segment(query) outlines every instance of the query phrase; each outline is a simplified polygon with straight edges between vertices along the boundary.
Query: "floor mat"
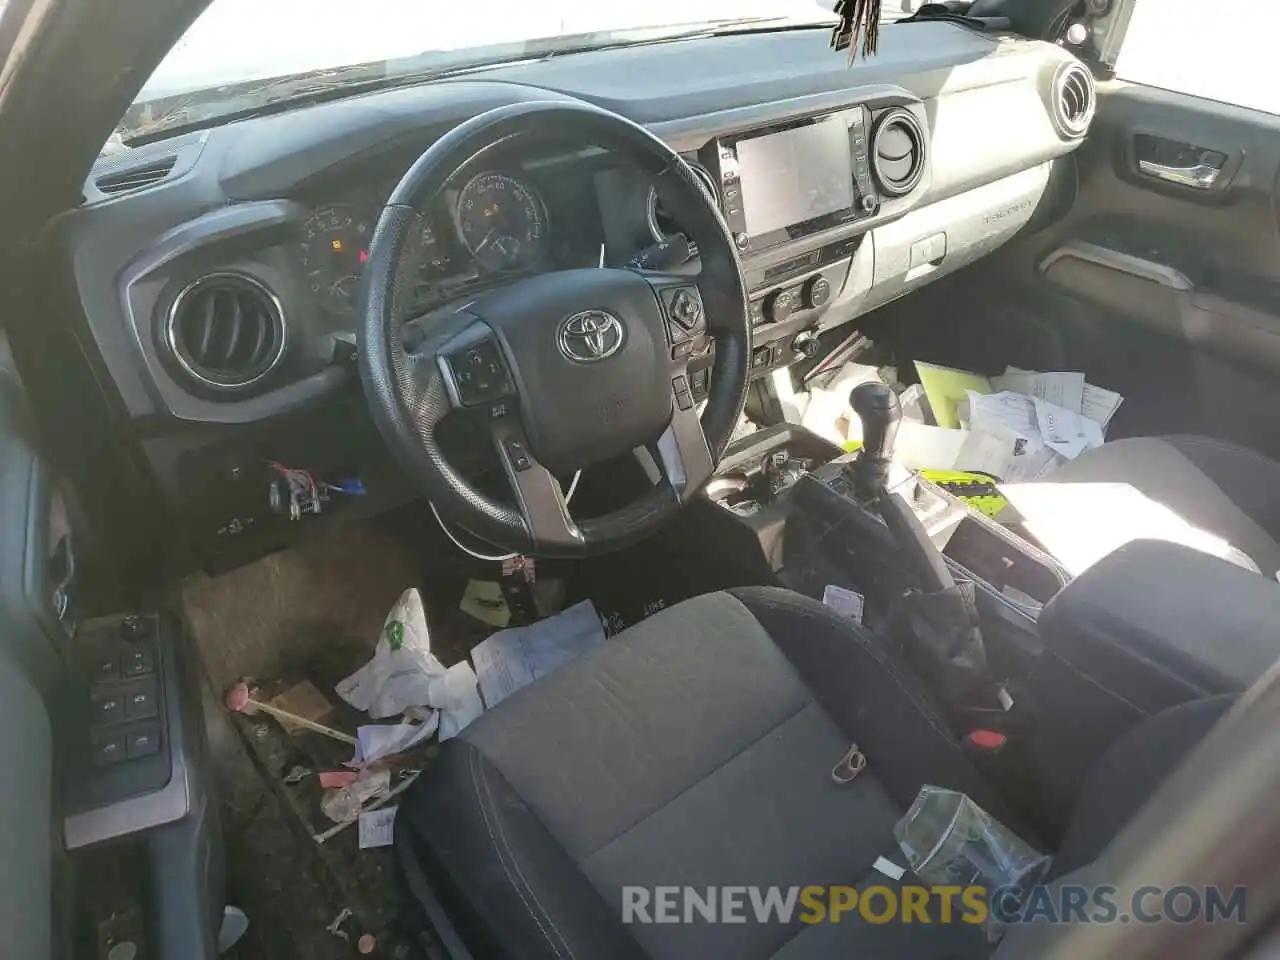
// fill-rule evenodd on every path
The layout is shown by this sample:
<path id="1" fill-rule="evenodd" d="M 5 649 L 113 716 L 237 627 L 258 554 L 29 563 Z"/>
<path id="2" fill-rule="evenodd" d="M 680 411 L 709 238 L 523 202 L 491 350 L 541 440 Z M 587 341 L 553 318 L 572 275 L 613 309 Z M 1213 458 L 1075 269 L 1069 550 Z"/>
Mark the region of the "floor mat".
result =
<path id="1" fill-rule="evenodd" d="M 390 849 L 359 850 L 354 826 L 321 846 L 311 836 L 331 824 L 319 810 L 320 789 L 314 775 L 291 783 L 290 773 L 339 768 L 351 755 L 351 747 L 310 732 L 291 737 L 267 717 L 229 716 L 219 705 L 220 694 L 210 696 L 209 725 L 216 766 L 227 853 L 229 900 L 250 916 L 250 933 L 239 954 L 242 959 L 317 960 L 353 956 L 356 936 L 368 931 L 385 947 L 404 938 L 396 925 L 398 892 Z M 181 593 L 186 618 L 213 690 L 223 691 L 243 676 L 284 683 L 308 679 L 335 704 L 329 724 L 351 731 L 363 718 L 332 695 L 333 685 L 369 659 L 388 610 L 402 591 L 421 580 L 417 557 L 384 523 L 372 522 L 335 527 L 288 550 L 217 578 L 200 578 L 184 584 Z M 344 908 L 353 912 L 345 926 L 350 942 L 326 930 Z"/>

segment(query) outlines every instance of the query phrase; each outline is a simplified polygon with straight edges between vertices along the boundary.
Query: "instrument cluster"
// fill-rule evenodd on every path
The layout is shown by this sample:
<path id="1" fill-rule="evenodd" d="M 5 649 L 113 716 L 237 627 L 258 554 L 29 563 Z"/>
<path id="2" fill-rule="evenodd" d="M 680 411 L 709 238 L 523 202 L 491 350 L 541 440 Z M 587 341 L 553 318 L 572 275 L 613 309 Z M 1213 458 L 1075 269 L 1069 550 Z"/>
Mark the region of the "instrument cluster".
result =
<path id="1" fill-rule="evenodd" d="M 445 190 L 430 208 L 423 211 L 418 274 L 412 301 L 414 309 L 423 309 L 470 284 L 546 268 L 551 256 L 548 210 L 540 192 L 523 177 L 495 169 L 470 177 L 460 189 Z M 395 184 L 385 184 L 382 190 L 362 192 L 358 190 L 340 200 L 318 204 L 306 220 L 298 250 L 299 263 L 312 296 L 321 309 L 343 316 L 353 316 L 358 307 L 359 287 L 379 213 Z"/>

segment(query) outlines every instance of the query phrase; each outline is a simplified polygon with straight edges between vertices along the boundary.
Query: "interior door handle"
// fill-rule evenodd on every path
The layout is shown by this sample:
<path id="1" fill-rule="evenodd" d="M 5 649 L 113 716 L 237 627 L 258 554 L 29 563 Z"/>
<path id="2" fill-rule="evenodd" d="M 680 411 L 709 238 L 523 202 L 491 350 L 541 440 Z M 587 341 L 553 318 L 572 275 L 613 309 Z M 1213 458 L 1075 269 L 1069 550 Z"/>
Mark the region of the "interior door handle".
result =
<path id="1" fill-rule="evenodd" d="M 1138 166 L 1141 173 L 1149 177 L 1197 190 L 1208 190 L 1213 188 L 1222 170 L 1207 163 L 1199 163 L 1192 166 L 1171 166 L 1148 160 L 1140 160 Z"/>

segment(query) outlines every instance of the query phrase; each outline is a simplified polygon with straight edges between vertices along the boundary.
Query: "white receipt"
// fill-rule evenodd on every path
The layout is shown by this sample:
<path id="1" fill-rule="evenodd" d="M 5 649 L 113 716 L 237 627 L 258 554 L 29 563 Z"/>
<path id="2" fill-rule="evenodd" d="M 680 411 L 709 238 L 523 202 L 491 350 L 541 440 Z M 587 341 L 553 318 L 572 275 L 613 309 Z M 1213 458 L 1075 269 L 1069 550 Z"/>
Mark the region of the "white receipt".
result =
<path id="1" fill-rule="evenodd" d="M 1037 373 L 1010 368 L 1004 375 L 993 379 L 992 384 L 997 391 L 1010 391 L 1036 398 L 1077 413 L 1081 413 L 1086 386 L 1084 373 L 1074 372 Z"/>
<path id="2" fill-rule="evenodd" d="M 896 881 L 900 880 L 905 876 L 906 870 L 889 860 L 883 857 L 879 857 L 872 865 L 874 869 L 890 879 Z"/>
<path id="3" fill-rule="evenodd" d="M 1037 423 L 1044 442 L 1064 458 L 1073 459 L 1086 450 L 1102 446 L 1104 442 L 1102 427 L 1097 422 L 1069 410 L 1046 402 L 1037 398 L 1033 400 Z"/>
<path id="4" fill-rule="evenodd" d="M 586 599 L 559 614 L 528 626 L 497 631 L 470 652 L 486 707 L 491 708 L 512 693 L 593 647 L 607 640 L 599 617 L 592 603 Z"/>
<path id="5" fill-rule="evenodd" d="M 865 598 L 857 592 L 834 585 L 827 585 L 824 590 L 822 603 L 827 607 L 861 625 L 865 604 Z"/>
<path id="6" fill-rule="evenodd" d="M 1023 437 L 1033 437 L 1040 431 L 1036 421 L 1033 399 L 1022 394 L 1008 391 L 985 395 L 972 391 L 967 391 L 969 426 L 971 430 L 989 431 L 992 426 L 1001 426 Z"/>
<path id="7" fill-rule="evenodd" d="M 1123 401 L 1123 397 L 1119 394 L 1090 384 L 1086 384 L 1083 397 L 1082 415 L 1099 424 L 1104 432 L 1110 421 Z"/>
<path id="8" fill-rule="evenodd" d="M 1084 382 L 1084 375 L 1077 373 L 1039 373 L 1009 366 L 1002 376 L 993 379 L 992 384 L 998 390 L 1014 391 L 1027 394 L 1076 412 L 1097 423 L 1105 430 L 1123 401 L 1123 397 L 1118 393 Z M 1083 385 L 1078 404 L 1075 397 L 1075 387 L 1076 377 Z"/>
<path id="9" fill-rule="evenodd" d="M 386 807 L 360 813 L 358 825 L 359 849 L 369 849 L 390 846 L 393 842 L 396 807 Z"/>

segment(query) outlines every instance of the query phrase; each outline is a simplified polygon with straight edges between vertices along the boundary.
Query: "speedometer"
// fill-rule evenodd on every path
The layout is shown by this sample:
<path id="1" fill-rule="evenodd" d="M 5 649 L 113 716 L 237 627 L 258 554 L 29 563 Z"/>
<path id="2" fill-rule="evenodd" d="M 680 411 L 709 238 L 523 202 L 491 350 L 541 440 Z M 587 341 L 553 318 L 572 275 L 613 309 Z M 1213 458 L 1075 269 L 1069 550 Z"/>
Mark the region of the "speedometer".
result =
<path id="1" fill-rule="evenodd" d="M 458 197 L 457 214 L 459 233 L 468 250 L 480 265 L 489 270 L 501 272 L 517 271 L 532 266 L 544 256 L 547 236 L 546 218 L 541 200 L 526 184 L 506 174 L 489 172 L 478 175 L 466 184 Z"/>

